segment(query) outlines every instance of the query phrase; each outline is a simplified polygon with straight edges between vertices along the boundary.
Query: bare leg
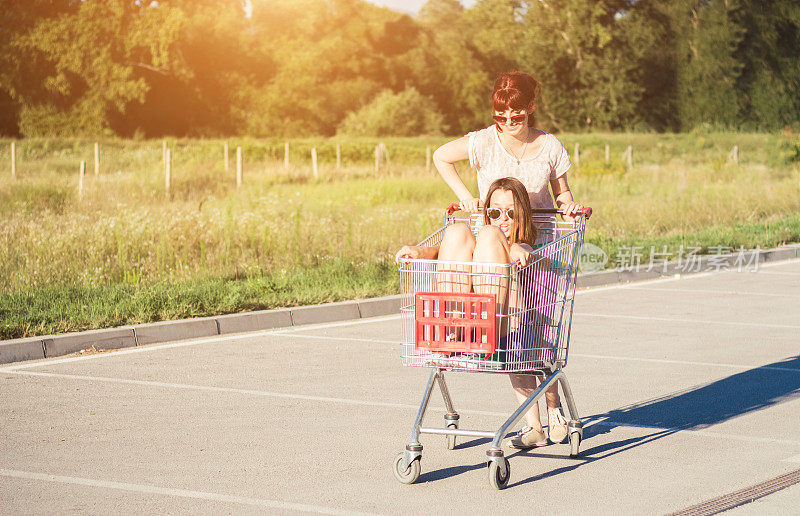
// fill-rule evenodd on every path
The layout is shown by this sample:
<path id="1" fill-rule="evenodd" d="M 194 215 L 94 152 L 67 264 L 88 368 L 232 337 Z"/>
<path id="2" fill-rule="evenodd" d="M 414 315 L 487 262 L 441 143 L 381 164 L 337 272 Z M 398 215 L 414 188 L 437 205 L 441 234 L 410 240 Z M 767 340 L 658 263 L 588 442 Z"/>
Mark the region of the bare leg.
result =
<path id="1" fill-rule="evenodd" d="M 450 226 L 446 229 L 439 249 L 438 260 L 472 262 L 476 242 L 469 227 L 461 222 Z M 437 274 L 437 283 L 441 292 L 459 292 L 466 293 L 471 290 L 471 282 L 468 274 Z M 437 270 L 458 271 L 466 271 L 469 266 L 459 266 L 439 265 Z"/>
<path id="2" fill-rule="evenodd" d="M 439 249 L 438 260 L 472 262 L 476 242 L 471 230 L 467 224 L 458 223 L 450 226 L 446 229 Z M 455 274 L 449 273 L 460 271 L 467 272 L 471 266 L 465 265 L 453 265 L 439 264 L 436 270 L 448 272 L 436 274 L 438 292 L 469 293 L 472 287 L 469 274 Z M 452 317 L 464 312 L 464 307 L 452 302 L 445 306 L 445 311 Z"/>
<path id="3" fill-rule="evenodd" d="M 507 316 L 509 281 L 507 268 L 477 265 L 479 262 L 498 263 L 507 263 L 511 261 L 509 255 L 510 250 L 508 242 L 505 236 L 499 228 L 492 226 L 484 226 L 478 236 L 472 260 L 477 264 L 472 267 L 475 273 L 484 273 L 497 274 L 497 276 L 488 276 L 478 275 L 473 278 L 474 289 L 476 293 L 496 295 L 496 312 L 499 326 L 498 336 L 506 335 L 508 331 Z"/>
<path id="4" fill-rule="evenodd" d="M 558 391 L 558 381 L 546 391 L 545 396 L 548 408 L 556 408 L 560 407 L 560 397 Z"/>
<path id="5" fill-rule="evenodd" d="M 537 376 L 529 375 L 524 375 L 510 374 L 509 377 L 519 403 L 521 404 L 536 390 L 537 384 Z M 525 416 L 526 425 L 532 427 L 534 430 L 543 431 L 540 415 L 538 402 L 529 409 Z"/>

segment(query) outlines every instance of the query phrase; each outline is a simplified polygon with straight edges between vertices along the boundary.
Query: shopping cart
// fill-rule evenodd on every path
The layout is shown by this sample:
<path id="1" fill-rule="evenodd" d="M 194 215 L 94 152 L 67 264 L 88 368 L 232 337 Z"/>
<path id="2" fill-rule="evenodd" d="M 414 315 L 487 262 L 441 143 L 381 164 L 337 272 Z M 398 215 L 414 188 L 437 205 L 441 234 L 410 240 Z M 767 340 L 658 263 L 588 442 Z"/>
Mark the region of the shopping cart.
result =
<path id="1" fill-rule="evenodd" d="M 569 414 L 567 425 L 571 457 L 577 457 L 582 436 L 582 426 L 565 373 L 569 340 L 578 258 L 583 241 L 585 223 L 592 209 L 587 207 L 575 221 L 557 221 L 555 209 L 534 210 L 534 224 L 538 230 L 533 261 L 521 269 L 514 263 L 482 263 L 421 259 L 401 259 L 399 267 L 402 287 L 403 342 L 402 365 L 432 368 L 412 430 L 411 441 L 395 460 L 393 467 L 395 477 L 402 483 L 411 484 L 419 478 L 423 445 L 419 441 L 421 433 L 447 436 L 447 449 L 454 449 L 456 436 L 492 438 L 491 447 L 487 450 L 490 485 L 498 489 L 506 488 L 510 476 L 509 462 L 504 456 L 500 443 L 509 431 L 554 383 L 560 383 Z M 459 415 L 453 405 L 445 380 L 445 371 L 528 374 L 543 376 L 544 380 L 531 396 L 495 431 L 467 430 L 459 428 Z M 448 225 L 465 222 L 476 235 L 483 224 L 482 215 L 455 218 L 455 204 L 446 209 L 443 226 L 421 242 L 420 246 L 439 246 Z M 445 403 L 444 427 L 423 427 L 422 423 L 435 385 L 439 386 Z"/>

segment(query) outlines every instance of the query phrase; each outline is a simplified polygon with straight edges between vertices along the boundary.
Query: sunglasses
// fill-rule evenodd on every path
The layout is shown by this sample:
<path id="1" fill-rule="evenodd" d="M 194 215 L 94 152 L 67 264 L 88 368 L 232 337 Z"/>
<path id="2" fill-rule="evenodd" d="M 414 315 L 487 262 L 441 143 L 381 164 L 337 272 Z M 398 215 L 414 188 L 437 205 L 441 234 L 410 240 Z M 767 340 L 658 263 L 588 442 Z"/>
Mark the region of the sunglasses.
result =
<path id="1" fill-rule="evenodd" d="M 524 122 L 527 116 L 525 113 L 520 115 L 514 115 L 507 118 L 507 117 L 499 115 L 493 115 L 493 118 L 496 123 L 501 124 L 512 126 L 518 125 Z"/>
<path id="2" fill-rule="evenodd" d="M 514 220 L 515 211 L 513 207 L 511 208 L 488 208 L 486 212 L 490 220 L 495 220 L 500 219 L 503 213 L 507 214 L 507 216 L 510 220 Z"/>

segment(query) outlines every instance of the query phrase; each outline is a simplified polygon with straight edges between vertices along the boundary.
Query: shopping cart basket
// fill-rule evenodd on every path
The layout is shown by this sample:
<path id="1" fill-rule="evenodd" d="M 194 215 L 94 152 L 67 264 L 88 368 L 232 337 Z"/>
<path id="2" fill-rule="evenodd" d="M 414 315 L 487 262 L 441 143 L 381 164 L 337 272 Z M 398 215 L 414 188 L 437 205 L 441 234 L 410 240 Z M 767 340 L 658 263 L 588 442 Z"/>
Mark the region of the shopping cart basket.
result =
<path id="1" fill-rule="evenodd" d="M 421 259 L 401 259 L 399 267 L 402 287 L 403 342 L 402 365 L 432 368 L 418 412 L 413 424 L 411 441 L 395 460 L 393 469 L 396 479 L 409 485 L 419 478 L 423 445 L 419 441 L 420 434 L 446 435 L 448 449 L 454 449 L 456 436 L 492 438 L 492 443 L 487 452 L 490 484 L 497 489 L 505 488 L 510 477 L 509 463 L 500 446 L 508 432 L 556 381 L 560 383 L 569 414 L 568 431 L 571 457 L 577 457 L 582 436 L 582 426 L 565 373 L 578 259 L 583 241 L 585 221 L 591 214 L 591 208 L 586 208 L 575 221 L 557 221 L 555 209 L 534 210 L 534 221 L 538 234 L 532 261 L 522 269 L 515 263 L 484 263 Z M 529 374 L 543 376 L 544 380 L 531 396 L 495 431 L 459 429 L 459 415 L 454 408 L 445 380 L 445 371 Z M 443 226 L 421 242 L 419 246 L 439 246 L 447 227 L 455 223 L 466 223 L 475 235 L 483 225 L 481 215 L 455 218 L 455 203 L 446 210 Z M 422 427 L 423 420 L 436 383 L 439 387 L 445 403 L 444 427 Z"/>

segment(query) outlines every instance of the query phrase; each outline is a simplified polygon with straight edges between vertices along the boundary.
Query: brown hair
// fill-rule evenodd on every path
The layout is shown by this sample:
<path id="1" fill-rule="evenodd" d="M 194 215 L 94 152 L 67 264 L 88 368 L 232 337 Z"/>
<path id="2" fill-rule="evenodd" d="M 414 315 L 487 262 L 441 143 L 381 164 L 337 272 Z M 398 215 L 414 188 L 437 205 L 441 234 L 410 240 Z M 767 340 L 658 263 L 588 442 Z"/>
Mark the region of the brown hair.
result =
<path id="1" fill-rule="evenodd" d="M 495 81 L 492 96 L 492 106 L 495 111 L 504 112 L 510 109 L 514 111 L 527 111 L 535 108 L 535 102 L 541 92 L 541 85 L 530 74 L 517 71 L 500 74 Z M 528 117 L 528 126 L 532 128 L 535 124 L 535 116 L 531 112 Z M 498 124 L 498 130 L 502 130 Z"/>
<path id="2" fill-rule="evenodd" d="M 517 243 L 518 244 L 525 243 L 533 246 L 535 242 L 538 232 L 532 221 L 532 210 L 528 193 L 526 188 L 519 180 L 512 177 L 506 177 L 495 180 L 490 185 L 485 198 L 483 211 L 484 219 L 484 224 L 489 225 L 491 222 L 488 216 L 487 211 L 493 193 L 497 190 L 511 191 L 514 202 L 514 209 L 516 213 L 513 222 L 510 240 L 511 244 Z"/>

